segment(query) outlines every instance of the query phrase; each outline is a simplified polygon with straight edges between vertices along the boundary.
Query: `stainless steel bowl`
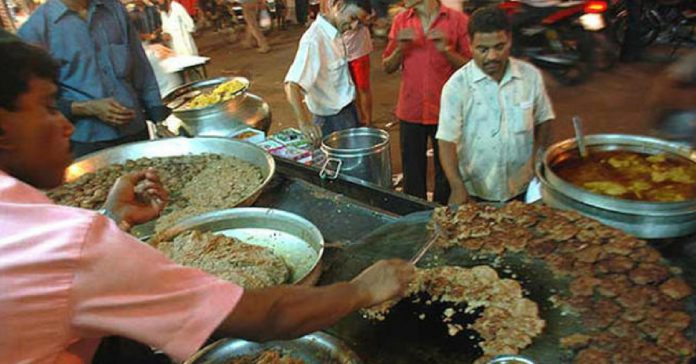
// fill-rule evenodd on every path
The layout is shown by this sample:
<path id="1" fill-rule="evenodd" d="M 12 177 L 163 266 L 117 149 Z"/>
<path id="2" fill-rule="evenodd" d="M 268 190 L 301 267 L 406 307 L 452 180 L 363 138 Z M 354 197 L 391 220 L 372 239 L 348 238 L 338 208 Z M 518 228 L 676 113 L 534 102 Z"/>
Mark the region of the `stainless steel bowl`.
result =
<path id="1" fill-rule="evenodd" d="M 488 362 L 487 364 L 535 364 L 533 361 L 525 357 L 517 355 L 502 355 L 496 357 Z"/>
<path id="2" fill-rule="evenodd" d="M 289 354 L 294 358 L 302 359 L 306 364 L 362 364 L 360 358 L 345 344 L 331 335 L 321 332 L 316 332 L 294 340 L 284 341 L 275 341 L 264 343 L 256 343 L 238 339 L 222 339 L 204 348 L 189 359 L 183 364 L 226 364 L 236 358 L 249 355 L 257 355 L 265 351 L 276 349 Z"/>
<path id="3" fill-rule="evenodd" d="M 280 210 L 268 208 L 236 208 L 210 212 L 181 220 L 176 224 L 158 235 L 157 240 L 166 240 L 188 230 L 208 231 L 239 239 L 247 243 L 269 248 L 283 259 L 292 271 L 291 284 L 314 284 L 318 280 L 320 272 L 320 264 L 324 249 L 324 241 L 320 231 L 315 225 L 298 215 Z"/>
<path id="4" fill-rule="evenodd" d="M 553 167 L 571 155 L 578 153 L 576 140 L 572 138 L 553 145 L 547 149 L 541 162 L 536 167 L 536 173 L 542 185 L 542 197 L 546 203 L 557 208 L 572 209 L 639 237 L 652 239 L 684 236 L 696 231 L 696 200 L 676 202 L 651 202 L 627 200 L 595 193 L 577 186 L 564 180 L 554 173 Z M 663 153 L 682 157 L 696 163 L 696 152 L 682 145 L 644 136 L 616 134 L 599 134 L 585 136 L 585 142 L 590 152 L 595 151 L 621 150 L 652 154 Z"/>
<path id="5" fill-rule="evenodd" d="M 275 162 L 271 155 L 260 147 L 244 142 L 222 138 L 206 137 L 196 138 L 172 138 L 126 144 L 92 153 L 79 159 L 66 169 L 66 181 L 70 182 L 84 174 L 93 172 L 108 165 L 124 163 L 128 160 L 146 157 L 168 157 L 185 155 L 218 154 L 228 156 L 233 156 L 256 166 L 261 170 L 262 178 L 261 184 L 256 189 L 237 206 L 248 206 L 254 203 L 264 188 L 270 181 L 275 172 Z M 134 227 L 133 234 L 141 238 L 148 238 L 153 232 L 155 226 L 151 223 Z"/>
<path id="6" fill-rule="evenodd" d="M 181 126 L 189 135 L 198 136 L 217 136 L 226 137 L 231 135 L 240 129 L 249 126 L 267 132 L 271 124 L 271 114 L 270 107 L 261 97 L 247 92 L 251 82 L 244 77 L 219 77 L 211 79 L 190 83 L 177 88 L 164 98 L 165 104 L 172 108 L 174 115 L 183 122 Z M 201 108 L 187 109 L 181 108 L 185 103 L 201 93 L 210 90 L 223 83 L 232 80 L 238 80 L 246 86 L 234 94 L 235 96 L 225 101 Z"/>

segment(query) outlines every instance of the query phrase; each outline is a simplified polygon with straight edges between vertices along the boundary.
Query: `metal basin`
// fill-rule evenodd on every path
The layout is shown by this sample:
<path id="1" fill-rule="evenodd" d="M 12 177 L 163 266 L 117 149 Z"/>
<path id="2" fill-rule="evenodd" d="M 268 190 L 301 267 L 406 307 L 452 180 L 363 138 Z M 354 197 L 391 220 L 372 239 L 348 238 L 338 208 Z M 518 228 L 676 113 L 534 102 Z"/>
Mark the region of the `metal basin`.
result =
<path id="1" fill-rule="evenodd" d="M 301 359 L 308 364 L 362 364 L 360 358 L 345 344 L 331 335 L 321 332 L 315 332 L 294 340 L 284 341 L 275 341 L 264 343 L 256 343 L 238 339 L 222 339 L 204 348 L 189 359 L 183 364 L 226 364 L 237 358 L 249 355 L 257 355 L 267 350 L 279 350 L 284 353 L 290 354 L 293 358 Z"/>
<path id="2" fill-rule="evenodd" d="M 320 276 L 320 263 L 324 248 L 324 240 L 318 228 L 312 223 L 298 215 L 280 210 L 268 208 L 237 208 L 215 211 L 184 219 L 159 234 L 156 240 L 166 240 L 188 230 L 208 231 L 239 239 L 250 244 L 266 247 L 282 257 L 292 272 L 291 283 L 314 285 Z"/>
<path id="3" fill-rule="evenodd" d="M 669 238 L 687 235 L 696 231 L 696 200 L 676 202 L 651 202 L 622 199 L 595 193 L 577 186 L 564 180 L 554 173 L 553 167 L 571 155 L 578 153 L 576 141 L 572 138 L 553 145 L 547 149 L 541 162 L 536 165 L 536 173 L 542 185 L 542 196 L 545 203 L 558 208 L 572 209 L 636 236 L 650 239 Z M 696 163 L 696 152 L 682 145 L 644 136 L 613 134 L 586 135 L 585 141 L 589 151 L 604 151 L 615 150 L 630 151 L 648 154 L 657 154 L 662 153 L 679 156 Z"/>
<path id="4" fill-rule="evenodd" d="M 84 174 L 94 172 L 100 168 L 110 165 L 123 163 L 130 159 L 179 156 L 186 155 L 217 154 L 228 156 L 232 156 L 256 166 L 261 170 L 262 182 L 250 195 L 237 206 L 249 206 L 254 203 L 275 172 L 275 162 L 271 155 L 261 148 L 249 143 L 224 138 L 204 137 L 196 138 L 172 138 L 126 144 L 89 154 L 79 159 L 66 169 L 65 179 L 69 183 Z M 144 239 L 149 237 L 154 232 L 154 224 L 152 222 L 134 227 L 132 234 Z"/>
<path id="5" fill-rule="evenodd" d="M 232 135 L 236 130 L 249 126 L 268 133 L 271 123 L 271 114 L 270 107 L 261 97 L 247 92 L 250 82 L 244 77 L 220 77 L 212 79 L 194 82 L 177 88 L 164 98 L 165 104 L 172 108 L 175 116 L 181 120 L 182 126 L 190 136 L 214 136 L 227 137 Z M 202 108 L 182 109 L 180 106 L 201 92 L 210 90 L 223 83 L 234 79 L 238 80 L 246 85 L 243 89 L 236 93 L 231 99 Z"/>
<path id="6" fill-rule="evenodd" d="M 384 130 L 364 127 L 343 130 L 332 133 L 323 139 L 321 149 L 327 156 L 327 165 L 336 162 L 336 175 L 343 173 L 386 188 L 390 188 L 392 183 L 391 178 L 390 135 Z"/>

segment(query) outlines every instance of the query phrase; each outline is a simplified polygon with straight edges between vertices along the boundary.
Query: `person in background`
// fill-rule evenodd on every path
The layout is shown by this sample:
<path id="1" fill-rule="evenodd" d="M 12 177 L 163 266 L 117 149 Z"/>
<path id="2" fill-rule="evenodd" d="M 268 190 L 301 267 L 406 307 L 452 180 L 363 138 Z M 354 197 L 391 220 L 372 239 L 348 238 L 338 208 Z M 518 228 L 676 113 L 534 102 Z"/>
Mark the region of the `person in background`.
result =
<path id="1" fill-rule="evenodd" d="M 65 169 L 71 162 L 69 139 L 75 128 L 56 108 L 58 67 L 48 55 L 38 48 L 16 41 L 0 43 L 3 65 L 0 69 L 0 198 L 0 288 L 0 356 L 5 363 L 48 363 L 63 364 L 90 363 L 101 337 L 119 335 L 162 350 L 178 362 L 186 360 L 213 334 L 258 341 L 293 338 L 328 327 L 355 310 L 370 307 L 404 294 L 414 275 L 414 265 L 401 260 L 382 260 L 369 267 L 351 281 L 322 286 L 282 285 L 263 289 L 247 290 L 199 270 L 178 265 L 150 245 L 143 243 L 120 229 L 156 218 L 166 205 L 168 196 L 155 170 L 150 169 L 125 175 L 118 179 L 108 195 L 103 214 L 90 210 L 56 205 L 41 191 L 57 187 L 62 183 Z"/>
<path id="2" fill-rule="evenodd" d="M 624 62 L 634 62 L 639 60 L 642 56 L 643 50 L 643 46 L 641 43 L 641 24 L 643 8 L 643 0 L 629 0 L 624 2 L 627 13 L 627 25 L 621 51 L 620 59 Z"/>
<path id="3" fill-rule="evenodd" d="M 156 31 L 155 25 L 147 11 L 146 5 L 143 0 L 136 0 L 129 4 L 128 5 L 129 15 L 134 27 L 139 33 L 141 41 L 145 42 L 149 42 L 156 39 L 158 35 Z"/>
<path id="4" fill-rule="evenodd" d="M 523 196 L 526 189 L 533 176 L 533 164 L 536 154 L 548 144 L 550 122 L 555 116 L 540 71 L 529 63 L 509 57 L 512 44 L 511 27 L 504 11 L 493 6 L 480 9 L 474 12 L 468 25 L 473 59 L 453 74 L 444 87 L 440 115 L 440 122 L 436 137 L 440 145 L 440 158 L 451 187 L 450 204 L 460 204 L 470 201 L 503 202 Z"/>
<path id="5" fill-rule="evenodd" d="M 308 17 L 309 5 L 309 0 L 296 0 L 295 3 L 295 13 L 296 19 L 298 24 L 303 25 L 308 24 L 307 21 Z"/>
<path id="6" fill-rule="evenodd" d="M 336 131 L 356 127 L 360 118 L 354 103 L 356 92 L 350 76 L 345 46 L 341 34 L 349 30 L 355 30 L 366 13 L 362 3 L 357 0 L 333 0 L 330 4 L 328 14 L 320 14 L 303 35 L 300 41 L 296 55 L 285 77 L 285 92 L 288 101 L 291 105 L 300 128 L 308 139 L 318 146 L 324 136 Z"/>
<path id="7" fill-rule="evenodd" d="M 192 35 L 196 31 L 195 23 L 184 7 L 175 0 L 160 0 L 160 5 L 162 25 L 163 39 L 174 52 L 178 55 L 198 55 L 198 50 Z"/>
<path id="8" fill-rule="evenodd" d="M 244 43 L 247 48 L 253 48 L 255 42 L 258 47 L 258 53 L 268 53 L 271 49 L 266 38 L 265 37 L 262 32 L 258 20 L 260 8 L 259 0 L 236 0 L 241 4 L 245 23 L 245 36 Z"/>
<path id="9" fill-rule="evenodd" d="M 356 105 L 359 112 L 361 126 L 370 126 L 372 123 L 372 97 L 370 77 L 370 54 L 373 49 L 373 44 L 369 28 L 367 25 L 368 20 L 366 16 L 358 25 L 355 30 L 349 30 L 342 34 L 343 41 L 346 47 L 348 63 L 351 76 L 356 89 Z M 369 10 L 369 2 L 363 1 L 363 7 Z"/>
<path id="10" fill-rule="evenodd" d="M 432 143 L 434 151 L 434 161 L 435 179 L 434 200 L 440 203 L 446 203 L 449 190 L 446 179 L 439 162 L 438 144 L 435 139 L 437 127 L 442 87 L 452 74 L 470 59 L 469 39 L 467 35 L 468 16 L 462 13 L 442 6 L 438 0 L 405 0 L 404 5 L 408 9 L 395 17 L 389 35 L 389 41 L 383 55 L 382 62 L 384 70 L 389 74 L 401 69 L 402 77 L 396 109 L 396 115 L 400 122 L 401 153 L 404 179 L 403 192 L 426 199 L 427 159 L 428 139 Z"/>
<path id="11" fill-rule="evenodd" d="M 18 35 L 24 40 L 48 50 L 52 57 L 59 60 L 61 69 L 59 82 L 60 90 L 57 107 L 75 126 L 75 132 L 71 135 L 73 152 L 78 156 L 125 143 L 149 139 L 145 121 L 161 122 L 169 115 L 169 111 L 163 104 L 156 79 L 142 47 L 138 32 L 133 28 L 123 5 L 118 0 L 49 0 L 41 5 L 18 31 Z"/>

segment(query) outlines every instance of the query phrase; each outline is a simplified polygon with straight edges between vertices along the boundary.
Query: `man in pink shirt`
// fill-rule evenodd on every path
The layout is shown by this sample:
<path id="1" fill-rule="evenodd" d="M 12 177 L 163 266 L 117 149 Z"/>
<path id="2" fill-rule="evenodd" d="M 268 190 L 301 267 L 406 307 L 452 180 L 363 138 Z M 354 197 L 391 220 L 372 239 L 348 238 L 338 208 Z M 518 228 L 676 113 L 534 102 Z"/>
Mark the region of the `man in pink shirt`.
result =
<path id="1" fill-rule="evenodd" d="M 64 170 L 71 161 L 69 140 L 73 127 L 55 106 L 57 66 L 44 51 L 17 41 L 0 43 L 3 65 L 0 71 L 0 171 L 0 356 L 2 363 L 45 363 L 74 364 L 90 362 L 100 338 L 110 335 L 125 337 L 162 350 L 175 360 L 182 361 L 194 353 L 215 330 L 221 335 L 258 340 L 294 337 L 326 327 L 356 309 L 372 306 L 403 293 L 413 276 L 413 266 L 400 260 L 380 261 L 351 281 L 320 287 L 281 286 L 249 291 L 195 269 L 179 266 L 154 249 L 118 229 L 154 219 L 166 205 L 167 195 L 153 169 L 131 174 L 119 179 L 111 190 L 105 206 L 108 218 L 93 211 L 56 205 L 39 190 L 52 188 L 61 184 Z"/>
<path id="2" fill-rule="evenodd" d="M 464 14 L 441 5 L 438 0 L 405 0 L 404 6 L 408 9 L 395 17 L 390 31 L 388 44 L 383 55 L 383 68 L 389 73 L 402 69 L 402 80 L 395 114 L 400 120 L 400 133 L 402 164 L 404 179 L 404 192 L 422 198 L 426 197 L 427 160 L 426 154 L 428 139 L 434 147 L 435 186 L 434 197 L 435 201 L 446 204 L 449 192 L 446 178 L 439 163 L 437 142 L 435 138 L 438 122 L 441 92 L 444 85 L 451 75 L 471 58 L 467 31 L 468 17 Z"/>

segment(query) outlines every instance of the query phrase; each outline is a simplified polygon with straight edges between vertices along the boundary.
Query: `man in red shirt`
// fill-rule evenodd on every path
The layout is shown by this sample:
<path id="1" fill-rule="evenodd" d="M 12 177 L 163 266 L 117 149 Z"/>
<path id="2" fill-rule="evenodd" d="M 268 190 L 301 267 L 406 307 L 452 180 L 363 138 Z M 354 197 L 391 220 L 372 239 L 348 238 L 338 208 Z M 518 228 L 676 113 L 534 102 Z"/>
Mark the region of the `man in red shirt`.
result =
<path id="1" fill-rule="evenodd" d="M 438 0 L 405 0 L 406 11 L 396 16 L 391 27 L 388 44 L 383 55 L 383 66 L 387 74 L 402 69 L 402 78 L 396 110 L 396 116 L 400 119 L 401 132 L 400 139 L 405 192 L 425 199 L 426 193 L 427 159 L 426 155 L 428 138 L 434 147 L 435 176 L 435 201 L 445 204 L 450 193 L 446 178 L 439 163 L 437 142 L 435 138 L 439 113 L 441 91 L 445 83 L 453 73 L 471 58 L 467 29 L 468 17 L 464 14 L 441 5 Z"/>

